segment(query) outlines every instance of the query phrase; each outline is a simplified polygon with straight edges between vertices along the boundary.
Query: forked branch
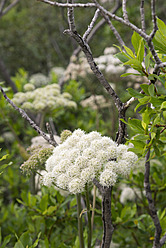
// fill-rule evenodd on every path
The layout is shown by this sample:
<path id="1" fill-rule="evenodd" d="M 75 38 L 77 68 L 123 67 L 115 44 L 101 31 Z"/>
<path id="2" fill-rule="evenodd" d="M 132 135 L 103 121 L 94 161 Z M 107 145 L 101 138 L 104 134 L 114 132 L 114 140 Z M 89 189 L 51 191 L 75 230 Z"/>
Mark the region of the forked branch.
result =
<path id="1" fill-rule="evenodd" d="M 55 140 L 48 137 L 46 133 L 42 131 L 36 123 L 32 120 L 31 119 L 24 110 L 16 106 L 12 101 L 12 100 L 9 99 L 1 86 L 0 85 L 0 89 L 3 95 L 6 100 L 16 111 L 20 113 L 23 118 L 28 121 L 32 128 L 36 130 L 38 133 L 39 134 L 49 143 L 55 147 L 58 145 Z"/>

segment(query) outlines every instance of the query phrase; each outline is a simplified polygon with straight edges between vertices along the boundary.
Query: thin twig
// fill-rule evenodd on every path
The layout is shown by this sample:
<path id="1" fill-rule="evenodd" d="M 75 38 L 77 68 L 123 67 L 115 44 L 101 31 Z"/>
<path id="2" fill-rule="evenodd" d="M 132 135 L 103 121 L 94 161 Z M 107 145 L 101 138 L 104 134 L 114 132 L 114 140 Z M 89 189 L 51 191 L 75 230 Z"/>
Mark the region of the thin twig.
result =
<path id="1" fill-rule="evenodd" d="M 75 3 L 77 4 L 71 3 L 59 3 L 55 1 L 54 2 L 49 0 L 36 0 L 42 2 L 43 2 L 50 5 L 60 7 L 69 8 L 73 7 L 74 8 L 79 8 L 77 7 L 84 8 L 95 7 L 95 4 L 91 3 L 85 3 L 87 4 L 79 3 Z"/>
<path id="2" fill-rule="evenodd" d="M 5 5 L 6 1 L 7 0 L 1 0 L 0 7 L 0 14 L 1 14 Z"/>
<path id="3" fill-rule="evenodd" d="M 115 20 L 123 24 L 124 25 L 128 26 L 130 28 L 134 31 L 138 33 L 142 38 L 144 38 L 148 45 L 154 59 L 157 65 L 162 63 L 162 62 L 159 58 L 156 51 L 155 52 L 154 46 L 152 42 L 152 35 L 150 35 L 146 34 L 143 30 L 138 28 L 137 26 L 130 22 L 123 19 L 123 18 L 116 16 L 118 15 L 112 14 L 112 13 L 108 11 L 95 0 L 92 1 L 95 3 L 96 3 L 96 7 L 99 8 L 103 16 L 108 16 L 114 20 Z"/>
<path id="4" fill-rule="evenodd" d="M 157 25 L 157 20 L 155 10 L 155 0 L 151 0 L 151 11 L 152 17 L 153 29 L 150 35 L 150 40 L 152 40 L 158 28 Z"/>
<path id="5" fill-rule="evenodd" d="M 138 100 L 134 97 L 132 97 L 124 104 L 124 108 L 126 108 L 126 109 L 136 100 Z"/>
<path id="6" fill-rule="evenodd" d="M 141 24 L 143 32 L 146 32 L 145 19 L 144 6 L 144 0 L 141 0 L 140 10 L 141 20 Z"/>
<path id="7" fill-rule="evenodd" d="M 0 18 L 9 12 L 20 0 L 16 0 L 14 1 L 3 10 L 0 15 Z"/>
<path id="8" fill-rule="evenodd" d="M 51 140 L 47 135 L 47 134 L 40 129 L 35 122 L 30 119 L 30 118 L 24 110 L 18 107 L 9 99 L 1 86 L 0 85 L 0 89 L 3 95 L 6 100 L 16 111 L 20 113 L 23 118 L 27 120 L 32 127 L 34 129 L 46 140 L 52 145 L 55 147 L 57 146 L 57 143 L 56 142 Z"/>
<path id="9" fill-rule="evenodd" d="M 123 17 L 126 22 L 129 22 L 127 11 L 126 6 L 126 0 L 122 0 L 122 5 Z"/>
<path id="10" fill-rule="evenodd" d="M 166 232 L 164 235 L 160 240 L 160 246 L 163 246 L 165 244 L 166 240 Z"/>
<path id="11" fill-rule="evenodd" d="M 54 136 L 53 132 L 49 123 L 47 121 L 46 126 L 47 130 L 50 136 L 50 139 L 54 142 L 56 142 L 54 138 Z M 58 144 L 57 143 L 57 145 L 58 145 Z"/>
<path id="12" fill-rule="evenodd" d="M 83 37 L 84 40 L 87 41 L 87 39 L 93 28 L 98 18 L 100 10 L 99 12 L 99 10 L 98 8 L 95 12 L 94 16 L 89 26 L 88 27 L 88 28 L 84 34 Z"/>
<path id="13" fill-rule="evenodd" d="M 98 22 L 94 27 L 89 35 L 87 39 L 87 43 L 89 43 L 95 34 L 106 22 L 104 18 Z M 115 14 L 117 11 L 121 6 L 121 2 L 120 0 L 116 0 L 116 4 L 112 10 L 110 12 L 113 14 Z M 78 56 L 79 52 L 80 54 L 81 49 L 80 45 L 73 53 L 73 55 Z"/>
<path id="14" fill-rule="evenodd" d="M 104 18 L 108 24 L 110 28 L 113 32 L 120 45 L 122 46 L 122 49 L 125 45 L 125 44 L 117 30 L 113 25 L 108 16 L 104 16 Z"/>

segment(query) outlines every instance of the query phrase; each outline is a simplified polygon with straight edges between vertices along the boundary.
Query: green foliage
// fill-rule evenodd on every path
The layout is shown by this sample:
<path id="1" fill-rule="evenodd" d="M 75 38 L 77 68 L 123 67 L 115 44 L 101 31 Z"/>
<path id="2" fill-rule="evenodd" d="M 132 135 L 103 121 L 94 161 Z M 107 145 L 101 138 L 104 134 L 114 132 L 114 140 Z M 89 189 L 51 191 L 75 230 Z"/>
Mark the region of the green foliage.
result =
<path id="1" fill-rule="evenodd" d="M 158 29 L 155 36 L 153 40 L 154 45 L 156 50 L 158 50 L 158 52 L 162 54 L 166 54 L 166 26 L 163 21 L 158 18 L 157 17 L 157 21 Z"/>

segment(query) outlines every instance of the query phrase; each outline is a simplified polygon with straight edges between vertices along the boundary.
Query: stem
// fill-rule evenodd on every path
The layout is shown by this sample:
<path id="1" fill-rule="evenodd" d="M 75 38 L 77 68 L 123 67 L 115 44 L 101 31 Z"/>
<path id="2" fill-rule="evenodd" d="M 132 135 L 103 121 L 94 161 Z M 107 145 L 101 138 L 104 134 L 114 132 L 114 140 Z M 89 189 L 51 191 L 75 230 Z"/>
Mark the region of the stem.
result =
<path id="1" fill-rule="evenodd" d="M 81 194 L 76 194 L 77 206 L 77 210 L 78 226 L 79 239 L 80 243 L 80 248 L 84 248 L 84 245 L 83 232 L 82 217 L 80 216 L 81 210 Z"/>
<path id="2" fill-rule="evenodd" d="M 87 185 L 86 183 L 85 190 L 86 201 L 87 209 L 88 223 L 88 248 L 91 248 L 92 231 L 91 228 L 91 220 L 90 207 L 89 194 Z"/>
<path id="3" fill-rule="evenodd" d="M 93 189 L 93 193 L 94 191 L 93 198 L 93 207 L 91 208 L 93 208 L 91 220 L 91 233 L 93 233 L 93 230 L 94 218 L 95 211 L 94 211 L 96 203 L 96 187 L 94 184 Z"/>
<path id="4" fill-rule="evenodd" d="M 108 188 L 105 188 L 105 189 L 102 195 L 102 213 L 103 227 L 104 231 L 103 235 L 102 244 L 101 248 L 110 248 L 110 244 L 112 239 L 112 236 L 114 229 L 112 222 L 111 215 L 111 199 L 112 187 Z"/>
<path id="5" fill-rule="evenodd" d="M 31 172 L 33 173 L 31 174 L 29 184 L 30 182 L 30 190 L 31 194 L 35 195 L 36 194 L 36 190 L 35 179 L 35 172 Z"/>

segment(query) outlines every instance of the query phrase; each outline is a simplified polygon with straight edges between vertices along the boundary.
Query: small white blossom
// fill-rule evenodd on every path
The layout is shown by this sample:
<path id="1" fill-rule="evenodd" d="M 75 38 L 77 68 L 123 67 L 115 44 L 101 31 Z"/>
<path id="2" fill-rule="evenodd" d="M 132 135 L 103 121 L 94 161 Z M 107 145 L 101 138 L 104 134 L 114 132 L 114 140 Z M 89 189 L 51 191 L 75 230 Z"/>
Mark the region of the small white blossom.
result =
<path id="1" fill-rule="evenodd" d="M 79 179 L 80 178 L 76 178 L 74 179 L 70 182 L 69 183 L 68 187 L 70 192 L 74 194 L 81 193 L 83 190 L 85 185 L 83 180 Z"/>
<path id="2" fill-rule="evenodd" d="M 107 187 L 115 185 L 117 178 L 117 174 L 111 170 L 109 169 L 107 169 L 103 171 L 100 176 L 100 181 L 99 181 L 102 186 L 106 186 Z"/>
<path id="3" fill-rule="evenodd" d="M 135 194 L 132 188 L 128 187 L 125 187 L 122 191 L 120 197 L 120 202 L 123 204 L 125 204 L 127 200 L 134 201 L 135 199 Z"/>
<path id="4" fill-rule="evenodd" d="M 94 179 L 95 175 L 95 172 L 93 167 L 88 167 L 84 169 L 83 169 L 81 173 L 81 178 L 85 183 L 90 182 Z"/>

